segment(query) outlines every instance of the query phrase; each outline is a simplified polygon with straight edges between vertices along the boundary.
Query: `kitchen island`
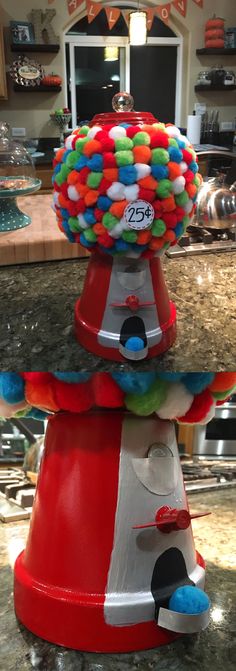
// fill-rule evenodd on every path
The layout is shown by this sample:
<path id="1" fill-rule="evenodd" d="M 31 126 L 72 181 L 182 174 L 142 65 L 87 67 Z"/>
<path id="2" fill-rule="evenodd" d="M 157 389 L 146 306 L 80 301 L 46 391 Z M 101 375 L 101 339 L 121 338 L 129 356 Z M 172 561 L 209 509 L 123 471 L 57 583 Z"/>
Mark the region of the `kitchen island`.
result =
<path id="1" fill-rule="evenodd" d="M 193 529 L 196 547 L 203 555 L 207 563 L 207 574 L 206 589 L 211 600 L 212 606 L 210 625 L 206 630 L 197 635 L 186 636 L 169 645 L 150 651 L 119 655 L 84 653 L 61 648 L 41 640 L 30 633 L 15 619 L 13 601 L 13 577 L 12 568 L 15 558 L 24 545 L 28 530 L 28 523 L 23 522 L 4 524 L 0 523 L 0 608 L 1 618 L 0 641 L 0 668 L 6 671 L 29 671 L 33 669 L 44 671 L 154 671 L 208 671 L 234 671 L 236 664 L 236 584 L 235 540 L 236 526 L 235 520 L 236 489 L 204 493 L 204 498 L 199 494 L 189 495 L 190 512 L 211 510 L 212 516 L 193 520 Z"/>
<path id="2" fill-rule="evenodd" d="M 75 302 L 81 292 L 88 262 L 88 259 L 78 259 L 0 267 L 0 360 L 2 370 L 75 370 L 108 371 L 119 369 L 122 365 L 123 370 L 144 370 L 155 369 L 174 371 L 225 371 L 235 370 L 236 358 L 235 353 L 236 331 L 236 253 L 217 253 L 205 255 L 173 259 L 164 257 L 163 264 L 170 297 L 176 304 L 177 312 L 177 338 L 175 344 L 169 351 L 157 358 L 134 363 L 125 360 L 122 364 L 104 360 L 85 351 L 75 340 L 73 332 L 73 315 Z"/>

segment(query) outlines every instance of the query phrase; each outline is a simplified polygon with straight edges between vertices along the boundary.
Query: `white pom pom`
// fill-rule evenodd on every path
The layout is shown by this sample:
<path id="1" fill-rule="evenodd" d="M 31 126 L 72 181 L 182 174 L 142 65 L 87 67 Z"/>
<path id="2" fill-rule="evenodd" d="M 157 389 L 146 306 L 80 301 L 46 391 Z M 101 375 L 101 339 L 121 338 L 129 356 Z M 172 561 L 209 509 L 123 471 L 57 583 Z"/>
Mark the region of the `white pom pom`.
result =
<path id="1" fill-rule="evenodd" d="M 80 213 L 77 217 L 79 224 L 81 227 L 81 228 L 85 229 L 89 228 L 90 225 L 88 224 L 84 218 L 85 217 L 81 214 Z"/>
<path id="2" fill-rule="evenodd" d="M 109 232 L 109 234 L 112 238 L 116 239 L 120 237 L 123 231 L 128 229 L 128 225 L 125 219 L 122 218 L 119 223 L 114 226 Z"/>
<path id="3" fill-rule="evenodd" d="M 158 410 L 156 414 L 162 419 L 173 419 L 177 417 L 181 417 L 187 413 L 191 406 L 194 398 L 192 394 L 187 390 L 184 384 L 180 383 L 171 383 L 169 387 L 166 400 Z"/>
<path id="4" fill-rule="evenodd" d="M 67 137 L 65 141 L 65 146 L 66 150 L 71 150 L 72 148 L 72 143 L 74 140 L 74 135 L 71 135 Z"/>
<path id="5" fill-rule="evenodd" d="M 184 211 L 185 209 L 186 214 L 189 214 L 191 211 L 193 207 L 193 202 L 190 198 L 187 203 L 183 206 Z"/>
<path id="6" fill-rule="evenodd" d="M 54 192 L 53 195 L 53 199 L 54 205 L 60 206 L 59 205 L 59 194 L 58 192 Z"/>
<path id="7" fill-rule="evenodd" d="M 69 196 L 70 200 L 75 201 L 79 200 L 80 197 L 78 192 L 75 187 L 76 186 L 70 185 L 68 188 L 68 198 Z"/>
<path id="8" fill-rule="evenodd" d="M 179 137 L 181 134 L 178 128 L 173 125 L 174 126 L 167 126 L 165 129 L 166 133 L 170 136 L 168 137 Z"/>
<path id="9" fill-rule="evenodd" d="M 113 182 L 111 186 L 108 188 L 107 192 L 107 196 L 112 199 L 116 201 L 117 201 L 125 199 L 125 189 L 124 184 L 123 184 L 119 182 Z"/>
<path id="10" fill-rule="evenodd" d="M 93 139 L 98 132 L 102 130 L 102 128 L 98 126 L 94 126 L 90 129 L 89 130 L 87 136 L 89 139 Z"/>
<path id="11" fill-rule="evenodd" d="M 183 142 L 184 142 L 188 147 L 190 143 L 186 136 L 185 136 L 181 134 L 178 137 L 179 140 Z"/>
<path id="12" fill-rule="evenodd" d="M 183 192 L 185 187 L 185 180 L 183 176 L 178 176 L 172 183 L 172 189 L 174 194 L 179 194 Z"/>
<path id="13" fill-rule="evenodd" d="M 124 190 L 125 194 L 125 199 L 129 201 L 134 201 L 138 198 L 139 190 L 139 185 L 135 184 L 128 186 L 126 186 Z"/>
<path id="14" fill-rule="evenodd" d="M 126 129 L 122 126 L 114 126 L 109 132 L 108 134 L 110 138 L 114 140 L 126 137 Z"/>
<path id="15" fill-rule="evenodd" d="M 134 166 L 137 172 L 137 180 L 139 180 L 146 177 L 150 175 L 151 171 L 151 166 L 141 163 L 135 163 Z"/>
<path id="16" fill-rule="evenodd" d="M 188 170 L 188 166 L 186 162 L 182 161 L 179 165 L 182 175 L 183 174 Z"/>

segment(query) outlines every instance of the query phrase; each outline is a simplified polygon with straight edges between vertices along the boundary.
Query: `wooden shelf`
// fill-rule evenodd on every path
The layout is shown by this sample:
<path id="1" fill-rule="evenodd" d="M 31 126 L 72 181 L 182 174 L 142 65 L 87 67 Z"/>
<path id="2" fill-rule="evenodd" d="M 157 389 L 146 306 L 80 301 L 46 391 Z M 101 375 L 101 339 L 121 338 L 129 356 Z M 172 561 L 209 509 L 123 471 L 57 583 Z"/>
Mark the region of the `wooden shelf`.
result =
<path id="1" fill-rule="evenodd" d="M 14 84 L 13 88 L 15 92 L 26 93 L 46 92 L 51 93 L 56 93 L 60 92 L 62 87 L 58 85 L 59 86 L 47 86 L 43 85 L 39 86 L 32 87 L 34 86 L 23 86 L 18 84 Z"/>
<path id="2" fill-rule="evenodd" d="M 11 44 L 11 51 L 14 52 L 41 52 L 56 53 L 58 52 L 60 48 L 60 44 L 40 44 L 27 43 L 23 44 Z"/>
<path id="3" fill-rule="evenodd" d="M 219 91 L 231 91 L 236 89 L 236 85 L 232 85 L 215 87 L 208 85 L 197 85 L 193 88 L 195 88 L 195 91 L 212 91 L 210 92 Z"/>
<path id="4" fill-rule="evenodd" d="M 198 49 L 196 50 L 196 54 L 201 55 L 235 55 L 236 53 L 236 48 L 225 49 L 223 48 L 201 48 L 203 49 Z"/>

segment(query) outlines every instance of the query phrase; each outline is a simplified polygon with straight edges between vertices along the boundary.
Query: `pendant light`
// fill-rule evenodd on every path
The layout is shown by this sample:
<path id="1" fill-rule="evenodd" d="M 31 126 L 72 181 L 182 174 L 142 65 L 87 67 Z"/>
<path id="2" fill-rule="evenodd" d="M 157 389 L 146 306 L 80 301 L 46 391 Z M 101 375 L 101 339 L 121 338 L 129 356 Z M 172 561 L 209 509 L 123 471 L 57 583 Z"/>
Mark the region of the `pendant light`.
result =
<path id="1" fill-rule="evenodd" d="M 118 46 L 106 46 L 104 49 L 104 61 L 117 61 L 119 57 L 119 50 Z"/>
<path id="2" fill-rule="evenodd" d="M 129 39 L 130 45 L 136 46 L 140 46 L 146 44 L 147 40 L 147 13 L 144 11 L 140 11 L 139 6 L 139 1 L 137 11 L 134 11 L 129 14 Z"/>

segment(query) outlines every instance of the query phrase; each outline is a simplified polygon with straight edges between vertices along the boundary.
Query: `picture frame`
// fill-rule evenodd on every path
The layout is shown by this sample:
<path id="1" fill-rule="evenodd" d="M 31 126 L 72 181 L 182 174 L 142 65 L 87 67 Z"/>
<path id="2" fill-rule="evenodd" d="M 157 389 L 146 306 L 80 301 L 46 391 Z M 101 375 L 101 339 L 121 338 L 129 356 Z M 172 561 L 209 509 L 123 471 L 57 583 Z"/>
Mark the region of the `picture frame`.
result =
<path id="1" fill-rule="evenodd" d="M 10 27 L 12 40 L 12 44 L 18 45 L 27 44 L 33 44 L 35 43 L 33 23 L 22 21 L 10 21 Z"/>

